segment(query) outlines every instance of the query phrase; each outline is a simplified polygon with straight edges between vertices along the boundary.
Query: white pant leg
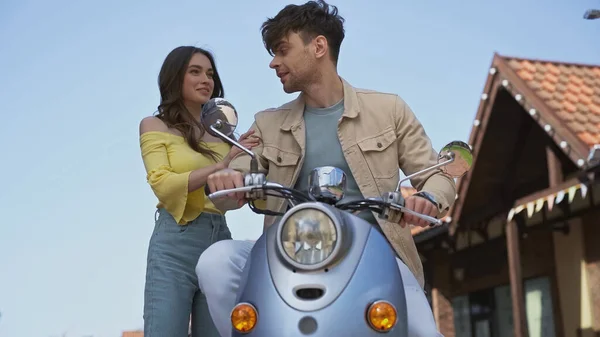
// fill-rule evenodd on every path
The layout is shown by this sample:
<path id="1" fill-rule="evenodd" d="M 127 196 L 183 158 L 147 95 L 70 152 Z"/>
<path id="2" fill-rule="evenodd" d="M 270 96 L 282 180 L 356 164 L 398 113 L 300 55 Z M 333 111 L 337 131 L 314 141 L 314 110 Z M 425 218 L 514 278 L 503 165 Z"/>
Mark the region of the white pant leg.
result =
<path id="1" fill-rule="evenodd" d="M 199 259 L 195 270 L 198 278 L 199 287 L 206 297 L 210 314 L 217 329 L 222 337 L 231 337 L 231 332 L 230 313 L 234 306 L 240 284 L 242 274 L 246 261 L 249 256 L 254 243 L 250 241 L 228 240 L 222 240 L 213 244 L 202 253 Z"/>
<path id="2" fill-rule="evenodd" d="M 444 337 L 441 333 L 438 332 L 431 308 L 426 298 L 425 293 L 412 273 L 408 268 L 401 260 L 396 258 L 402 276 L 407 304 L 408 328 L 409 337 Z"/>

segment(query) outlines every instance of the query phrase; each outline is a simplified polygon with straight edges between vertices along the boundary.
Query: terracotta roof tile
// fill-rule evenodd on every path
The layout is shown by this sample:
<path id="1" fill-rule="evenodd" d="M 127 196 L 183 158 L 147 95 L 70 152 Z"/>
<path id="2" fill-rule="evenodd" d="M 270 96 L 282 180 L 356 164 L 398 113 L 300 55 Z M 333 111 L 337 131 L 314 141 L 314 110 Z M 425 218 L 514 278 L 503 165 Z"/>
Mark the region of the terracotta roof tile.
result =
<path id="1" fill-rule="evenodd" d="M 561 109 L 557 111 L 557 116 L 566 122 L 569 122 L 574 120 L 574 116 L 566 110 Z"/>
<path id="2" fill-rule="evenodd" d="M 551 63 L 547 63 L 547 68 L 548 72 L 554 75 L 559 75 L 561 71 L 560 70 L 557 66 Z"/>
<path id="3" fill-rule="evenodd" d="M 564 98 L 568 101 L 572 103 L 576 103 L 580 100 L 578 95 L 580 91 L 581 90 L 573 90 L 565 93 Z"/>
<path id="4" fill-rule="evenodd" d="M 532 73 L 527 71 L 528 70 L 520 70 L 517 72 L 519 76 L 527 81 L 530 81 L 534 79 L 533 75 Z"/>
<path id="5" fill-rule="evenodd" d="M 581 85 L 576 85 L 573 83 L 568 83 L 566 87 L 567 94 L 576 95 L 580 94 L 582 91 L 583 86 Z"/>
<path id="6" fill-rule="evenodd" d="M 589 123 L 588 114 L 584 113 L 580 112 L 582 111 L 577 111 L 577 110 L 574 106 L 574 110 L 573 115 L 577 121 L 578 121 L 586 126 L 586 128 L 589 128 Z M 595 128 L 590 131 L 593 132 Z"/>
<path id="7" fill-rule="evenodd" d="M 529 70 L 525 69 L 524 70 L 526 63 L 522 63 L 514 59 L 509 60 L 509 64 L 513 69 L 525 72 L 529 72 Z"/>
<path id="8" fill-rule="evenodd" d="M 559 102 L 563 100 L 562 97 L 555 95 L 554 95 L 553 99 L 549 101 L 548 102 L 547 104 L 552 108 L 557 111 L 561 110 L 562 108 L 562 104 Z"/>
<path id="9" fill-rule="evenodd" d="M 530 87 L 534 90 L 536 91 L 540 89 L 541 88 L 541 84 L 540 83 L 535 81 L 531 81 Z M 532 76 L 531 78 L 533 78 Z"/>
<path id="10" fill-rule="evenodd" d="M 553 97 L 554 97 L 561 101 L 564 100 L 565 96 L 563 93 L 567 91 L 567 87 L 563 84 L 562 83 L 558 83 L 555 88 L 557 90 L 553 92 Z"/>
<path id="11" fill-rule="evenodd" d="M 545 80 L 545 76 L 544 73 L 537 71 L 536 72 L 534 68 L 533 77 L 535 78 L 533 79 L 539 82 L 543 82 Z"/>
<path id="12" fill-rule="evenodd" d="M 565 100 L 564 102 L 563 100 L 563 105 L 564 109 L 573 114 L 575 114 L 578 112 L 576 106 L 570 102 Z"/>
<path id="13" fill-rule="evenodd" d="M 559 78 L 553 74 L 549 72 L 547 72 L 545 78 L 548 82 L 555 84 L 559 82 Z"/>
<path id="14" fill-rule="evenodd" d="M 540 94 L 543 94 L 551 96 L 555 91 L 556 90 L 556 86 L 548 81 L 544 80 L 541 83 L 541 89 L 546 91 L 544 92 L 540 92 Z"/>
<path id="15" fill-rule="evenodd" d="M 517 74 L 523 80 L 536 92 L 555 113 L 559 119 L 565 123 L 570 131 L 577 136 L 583 142 L 590 147 L 600 142 L 600 129 L 598 119 L 594 115 L 600 115 L 600 65 L 585 65 L 571 64 L 504 57 L 508 64 Z"/>
<path id="16" fill-rule="evenodd" d="M 583 111 L 587 113 L 594 114 L 593 105 L 593 103 L 590 98 L 586 97 L 587 98 L 582 98 L 577 105 L 577 109 L 581 111 Z"/>
<path id="17" fill-rule="evenodd" d="M 537 91 L 537 95 L 544 99 L 544 100 L 548 100 L 552 99 L 553 96 L 552 91 L 556 90 L 555 86 L 548 84 L 550 85 L 545 87 L 544 89 L 543 85 L 541 89 Z M 549 83 L 547 82 L 542 82 L 545 83 Z M 551 88 L 550 89 L 550 90 L 547 89 Z"/>
<path id="18" fill-rule="evenodd" d="M 545 72 L 546 74 L 546 69 L 544 65 L 540 63 L 536 62 L 534 65 L 535 71 L 541 73 L 543 75 Z"/>
<path id="19" fill-rule="evenodd" d="M 567 124 L 568 127 L 579 135 L 579 133 L 584 132 L 586 129 L 586 127 L 577 121 L 575 120 L 572 121 L 568 123 Z"/>
<path id="20" fill-rule="evenodd" d="M 587 143 L 596 143 L 598 139 L 599 138 L 594 135 L 589 133 L 590 132 L 585 131 L 579 134 L 580 138 L 584 140 Z"/>
<path id="21" fill-rule="evenodd" d="M 584 83 L 582 84 L 581 89 L 581 90 L 585 90 L 589 92 L 591 95 L 593 92 L 594 91 L 590 88 L 595 86 L 594 79 L 589 77 L 584 77 L 583 80 Z"/>
<path id="22" fill-rule="evenodd" d="M 586 124 L 587 129 L 586 130 L 587 132 L 592 133 L 598 128 L 600 127 L 600 124 L 592 122 L 590 122 Z M 596 144 L 600 143 L 600 137 L 599 135 L 596 135 L 596 139 L 599 140 L 598 142 L 597 140 L 595 144 Z"/>
<path id="23" fill-rule="evenodd" d="M 594 93 L 594 91 L 590 86 L 594 85 L 585 83 L 587 84 L 583 86 L 581 86 L 581 93 L 583 93 L 582 98 L 582 99 L 586 99 L 590 101 L 591 101 L 591 97 Z"/>
<path id="24" fill-rule="evenodd" d="M 600 142 L 600 65 L 584 65 L 506 57 L 501 57 L 517 75 L 521 79 L 538 95 L 555 114 L 559 121 L 584 144 L 590 147 Z M 412 227 L 411 232 L 413 236 L 430 228 Z"/>
<path id="25" fill-rule="evenodd" d="M 590 123 L 597 125 L 600 125 L 600 116 L 597 114 L 590 114 L 588 115 Z"/>

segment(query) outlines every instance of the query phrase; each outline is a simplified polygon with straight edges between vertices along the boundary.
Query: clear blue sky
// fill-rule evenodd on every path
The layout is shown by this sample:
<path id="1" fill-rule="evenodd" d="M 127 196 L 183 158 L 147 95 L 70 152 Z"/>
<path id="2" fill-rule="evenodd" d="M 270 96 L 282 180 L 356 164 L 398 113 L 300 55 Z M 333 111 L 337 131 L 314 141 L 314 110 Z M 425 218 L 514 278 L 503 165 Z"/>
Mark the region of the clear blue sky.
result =
<path id="1" fill-rule="evenodd" d="M 4 148 L 0 168 L 0 302 L 0 337 L 25 337 L 76 336 L 117 337 L 125 330 L 143 327 L 142 313 L 146 250 L 153 223 L 156 200 L 146 182 L 139 151 L 138 122 L 154 112 L 158 103 L 157 74 L 165 55 L 176 46 L 192 44 L 214 50 L 227 95 L 241 113 L 240 132 L 248 128 L 256 111 L 281 104 L 296 96 L 284 94 L 274 72 L 267 67 L 270 59 L 262 44 L 258 27 L 267 16 L 272 16 L 287 3 L 273 0 L 168 1 L 49 1 L 3 0 L 0 4 L 0 101 L 3 105 L 0 141 Z M 600 6 L 599 0 L 416 1 L 398 0 L 337 0 L 347 24 L 339 67 L 340 73 L 355 86 L 400 94 L 409 103 L 428 131 L 437 149 L 453 138 L 467 140 L 493 53 L 526 57 L 600 64 L 600 21 L 582 20 L 584 9 Z M 245 208 L 226 215 L 235 238 L 256 238 L 261 231 L 262 219 Z"/>

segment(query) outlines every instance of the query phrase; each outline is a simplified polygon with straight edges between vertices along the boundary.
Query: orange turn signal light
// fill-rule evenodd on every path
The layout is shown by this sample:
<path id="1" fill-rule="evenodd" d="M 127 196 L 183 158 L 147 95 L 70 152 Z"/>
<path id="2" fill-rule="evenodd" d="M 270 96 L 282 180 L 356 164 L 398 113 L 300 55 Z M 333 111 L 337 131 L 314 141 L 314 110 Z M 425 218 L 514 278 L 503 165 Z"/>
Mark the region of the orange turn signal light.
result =
<path id="1" fill-rule="evenodd" d="M 258 315 L 256 308 L 252 304 L 243 302 L 236 305 L 233 309 L 230 315 L 232 327 L 237 331 L 243 333 L 247 333 L 253 330 L 257 323 Z"/>
<path id="2" fill-rule="evenodd" d="M 397 312 L 395 307 L 390 303 L 386 301 L 376 301 L 369 306 L 367 310 L 367 319 L 371 327 L 375 330 L 381 332 L 386 332 L 392 329 L 395 325 L 397 321 Z"/>

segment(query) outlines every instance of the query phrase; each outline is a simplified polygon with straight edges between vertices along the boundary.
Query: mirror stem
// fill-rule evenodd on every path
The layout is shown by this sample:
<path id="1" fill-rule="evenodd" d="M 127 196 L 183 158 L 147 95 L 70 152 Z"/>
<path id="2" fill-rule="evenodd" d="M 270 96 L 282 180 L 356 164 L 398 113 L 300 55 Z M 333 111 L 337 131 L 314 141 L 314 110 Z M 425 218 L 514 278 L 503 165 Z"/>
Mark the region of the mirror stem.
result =
<path id="1" fill-rule="evenodd" d="M 258 164 L 258 162 L 255 156 L 253 155 L 251 156 L 250 169 L 250 173 L 259 173 Z"/>
<path id="2" fill-rule="evenodd" d="M 442 162 L 430 167 L 407 176 L 399 181 L 397 187 L 396 191 L 400 191 L 401 185 L 401 183 L 421 174 L 425 173 L 438 168 L 449 164 L 453 162 L 455 158 L 454 157 L 450 152 L 443 157 L 449 159 L 443 162 Z"/>
<path id="3" fill-rule="evenodd" d="M 223 138 L 242 150 L 248 154 L 253 158 L 254 158 L 254 153 L 243 146 L 229 137 L 224 134 L 217 129 L 213 126 L 210 126 L 211 130 L 216 133 Z"/>
<path id="4" fill-rule="evenodd" d="M 250 173 L 259 173 L 258 166 L 258 162 L 254 153 L 243 146 L 234 140 L 227 136 L 221 132 L 213 125 L 211 125 L 210 128 L 211 130 L 220 136 L 245 152 L 249 155 L 251 156 L 250 169 Z"/>

